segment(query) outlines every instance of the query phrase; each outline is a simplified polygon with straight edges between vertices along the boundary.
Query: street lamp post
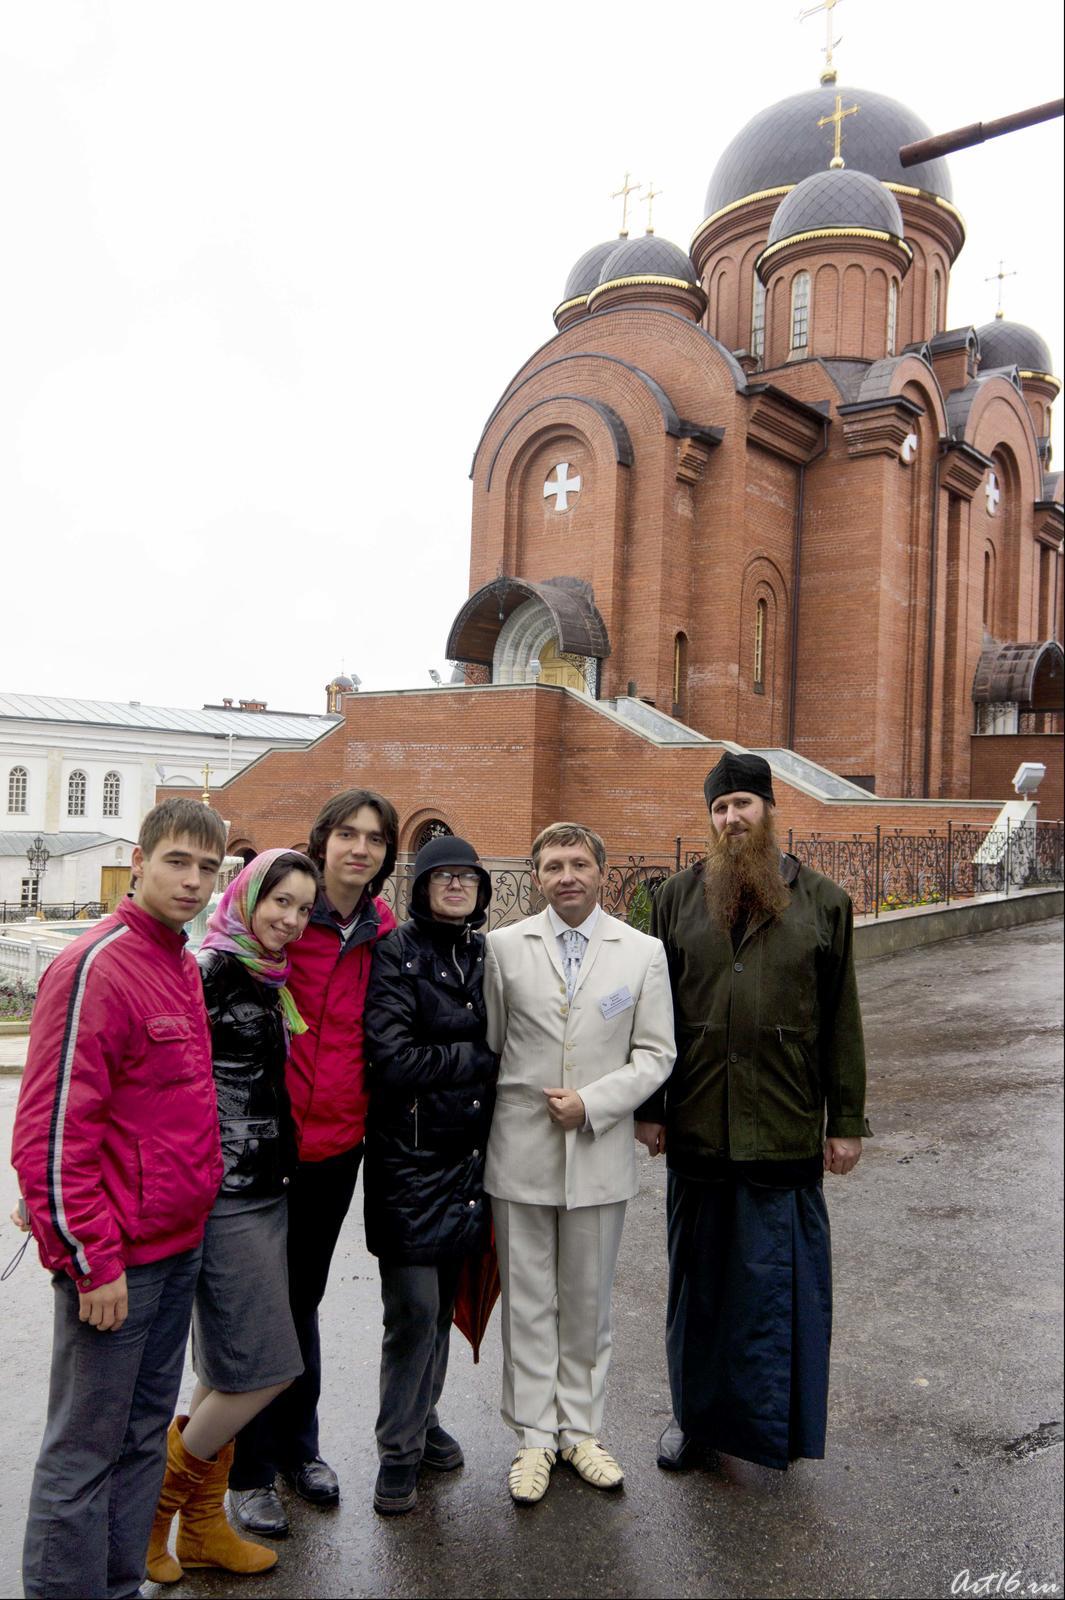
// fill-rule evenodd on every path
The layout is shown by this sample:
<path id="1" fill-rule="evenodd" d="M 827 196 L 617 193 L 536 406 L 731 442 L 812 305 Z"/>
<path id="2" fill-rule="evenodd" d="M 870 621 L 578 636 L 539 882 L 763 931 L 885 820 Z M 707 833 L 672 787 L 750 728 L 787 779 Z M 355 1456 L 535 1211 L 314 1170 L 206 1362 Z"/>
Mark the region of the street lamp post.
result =
<path id="1" fill-rule="evenodd" d="M 46 870 L 50 854 L 44 843 L 42 835 L 37 834 L 32 841 L 27 853 L 27 861 L 34 880 L 34 909 L 39 910 L 41 902 L 40 891 L 40 881 Z"/>

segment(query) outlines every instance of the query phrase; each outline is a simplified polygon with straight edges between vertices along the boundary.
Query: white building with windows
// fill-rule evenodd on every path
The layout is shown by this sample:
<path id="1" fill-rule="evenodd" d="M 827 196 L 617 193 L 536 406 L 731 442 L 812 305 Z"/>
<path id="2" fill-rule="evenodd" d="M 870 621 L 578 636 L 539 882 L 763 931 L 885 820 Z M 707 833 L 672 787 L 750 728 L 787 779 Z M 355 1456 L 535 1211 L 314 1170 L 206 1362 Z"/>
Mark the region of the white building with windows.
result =
<path id="1" fill-rule="evenodd" d="M 26 850 L 38 834 L 51 854 L 39 890 L 42 904 L 79 900 L 112 902 L 133 841 L 160 785 L 186 786 L 199 793 L 214 786 L 272 748 L 304 748 L 332 729 L 339 719 L 335 712 L 320 715 L 270 711 L 261 700 L 229 701 L 199 709 L 0 693 L 0 903 L 32 904 L 37 885 L 26 861 Z"/>

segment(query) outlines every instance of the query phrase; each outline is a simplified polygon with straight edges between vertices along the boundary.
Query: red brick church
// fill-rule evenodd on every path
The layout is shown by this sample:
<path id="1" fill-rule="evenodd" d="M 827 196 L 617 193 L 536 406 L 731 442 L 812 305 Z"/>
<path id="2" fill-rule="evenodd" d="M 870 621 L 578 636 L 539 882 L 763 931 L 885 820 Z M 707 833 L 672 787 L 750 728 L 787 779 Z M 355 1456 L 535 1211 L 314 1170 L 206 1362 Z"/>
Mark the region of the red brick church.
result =
<path id="1" fill-rule="evenodd" d="M 1049 463 L 1050 408 L 1060 389 L 1047 345 L 1035 330 L 1000 319 L 978 328 L 950 319 L 950 271 L 966 239 L 945 160 L 903 170 L 898 148 L 929 132 L 917 115 L 880 93 L 828 82 L 763 110 L 731 141 L 714 169 L 690 253 L 648 231 L 595 244 L 577 260 L 553 314 L 557 333 L 527 359 L 492 408 L 474 454 L 470 594 L 446 635 L 457 682 L 433 690 L 353 695 L 329 688 L 344 721 L 307 751 L 265 756 L 215 796 L 244 844 L 298 843 L 319 797 L 340 785 L 364 781 L 398 800 L 406 849 L 437 823 L 474 838 L 485 855 L 522 855 L 535 830 L 559 814 L 579 815 L 626 849 L 663 850 L 674 834 L 698 837 L 704 826 L 699 785 L 721 742 L 765 752 L 775 768 L 785 822 L 827 831 L 992 816 L 1020 759 L 1046 762 L 1042 815 L 1061 816 L 1063 482 Z"/>

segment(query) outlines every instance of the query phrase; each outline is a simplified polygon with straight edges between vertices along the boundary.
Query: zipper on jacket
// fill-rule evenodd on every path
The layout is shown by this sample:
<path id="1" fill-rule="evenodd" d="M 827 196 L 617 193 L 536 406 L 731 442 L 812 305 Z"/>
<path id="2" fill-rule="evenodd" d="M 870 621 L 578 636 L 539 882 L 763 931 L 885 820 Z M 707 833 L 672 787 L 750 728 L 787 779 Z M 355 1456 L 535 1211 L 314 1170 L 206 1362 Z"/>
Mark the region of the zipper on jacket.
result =
<path id="1" fill-rule="evenodd" d="M 419 1103 L 416 1097 L 411 1108 L 412 1109 L 414 1120 L 414 1139 L 413 1137 L 414 1148 L 419 1148 L 418 1127 L 418 1115 Z"/>

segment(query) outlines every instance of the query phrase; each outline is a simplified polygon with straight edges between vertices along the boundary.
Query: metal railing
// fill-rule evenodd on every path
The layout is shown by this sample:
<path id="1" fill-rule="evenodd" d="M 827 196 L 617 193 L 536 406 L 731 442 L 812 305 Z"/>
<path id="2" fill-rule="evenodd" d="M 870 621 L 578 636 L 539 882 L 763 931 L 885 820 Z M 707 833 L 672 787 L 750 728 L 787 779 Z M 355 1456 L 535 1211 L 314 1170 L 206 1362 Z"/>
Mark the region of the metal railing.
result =
<path id="1" fill-rule="evenodd" d="M 879 916 L 882 912 L 950 902 L 986 893 L 1011 893 L 1025 888 L 1061 884 L 1065 878 L 1065 824 L 1059 822 L 1013 825 L 1008 820 L 1002 829 L 947 822 L 945 829 L 915 835 L 877 826 L 871 833 L 832 837 L 816 834 L 800 836 L 789 830 L 786 848 L 802 861 L 839 883 L 850 895 L 856 914 Z"/>
<path id="2" fill-rule="evenodd" d="M 985 893 L 1003 893 L 1065 882 L 1065 823 L 1059 821 L 990 828 L 947 822 L 944 828 L 915 834 L 877 826 L 873 831 L 838 836 L 789 830 L 782 845 L 800 860 L 838 883 L 851 897 L 856 915 L 880 916 L 881 912 L 956 901 Z M 670 853 L 651 856 L 634 852 L 608 863 L 600 899 L 606 911 L 645 927 L 651 899 L 661 882 L 703 858 L 706 849 L 676 837 Z M 543 909 L 528 858 L 486 863 L 492 879 L 493 894 L 486 926 L 489 930 L 513 924 Z M 381 892 L 400 920 L 407 918 L 413 867 L 409 862 L 400 864 Z"/>
<path id="3" fill-rule="evenodd" d="M 101 901 L 78 902 L 43 902 L 39 905 L 27 905 L 20 902 L 1 901 L 0 906 L 0 923 L 24 923 L 28 921 L 65 921 L 88 920 L 104 916 L 107 912 L 107 905 Z"/>

